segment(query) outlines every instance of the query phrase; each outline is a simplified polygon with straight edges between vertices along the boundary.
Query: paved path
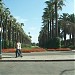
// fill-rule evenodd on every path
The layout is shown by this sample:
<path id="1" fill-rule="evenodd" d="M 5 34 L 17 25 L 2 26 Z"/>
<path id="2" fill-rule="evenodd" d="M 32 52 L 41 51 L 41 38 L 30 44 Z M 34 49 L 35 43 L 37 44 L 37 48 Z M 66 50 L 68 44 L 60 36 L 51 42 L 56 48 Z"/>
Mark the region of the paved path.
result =
<path id="1" fill-rule="evenodd" d="M 2 55 L 2 59 L 0 61 L 3 60 L 37 60 L 35 61 L 40 60 L 75 60 L 75 53 L 71 52 L 37 52 L 39 53 L 35 52 L 33 53 L 28 53 L 30 54 L 26 53 L 23 53 L 23 57 L 21 57 L 15 58 L 15 53 L 11 53 L 10 55 L 10 53 L 4 54 Z"/>

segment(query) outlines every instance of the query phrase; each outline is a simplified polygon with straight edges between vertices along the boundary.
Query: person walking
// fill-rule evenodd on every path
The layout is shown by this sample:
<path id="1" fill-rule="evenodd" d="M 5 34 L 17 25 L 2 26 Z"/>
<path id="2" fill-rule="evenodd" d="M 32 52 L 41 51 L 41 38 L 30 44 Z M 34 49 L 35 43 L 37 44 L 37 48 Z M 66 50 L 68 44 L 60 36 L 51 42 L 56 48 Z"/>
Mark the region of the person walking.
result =
<path id="1" fill-rule="evenodd" d="M 20 56 L 21 58 L 22 56 L 21 47 L 21 43 L 18 41 L 17 40 L 16 47 L 16 58 Z"/>

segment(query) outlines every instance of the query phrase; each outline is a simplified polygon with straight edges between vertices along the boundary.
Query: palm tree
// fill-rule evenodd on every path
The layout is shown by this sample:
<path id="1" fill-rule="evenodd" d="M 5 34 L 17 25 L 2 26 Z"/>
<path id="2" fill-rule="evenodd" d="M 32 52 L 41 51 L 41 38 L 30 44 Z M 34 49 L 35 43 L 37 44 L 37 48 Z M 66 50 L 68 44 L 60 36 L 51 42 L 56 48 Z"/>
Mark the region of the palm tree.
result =
<path id="1" fill-rule="evenodd" d="M 20 39 L 24 44 L 26 39 L 27 40 L 27 43 L 30 43 L 31 41 L 30 38 L 25 33 L 23 29 L 22 26 L 24 26 L 24 24 L 23 23 L 17 23 L 16 20 L 12 15 L 10 15 L 10 11 L 9 11 L 9 8 L 7 8 L 3 5 L 4 3 L 2 2 L 2 0 L 0 0 L 0 26 L 3 27 L 3 38 L 5 42 L 4 44 L 5 47 L 7 45 L 7 43 L 10 45 L 9 43 L 10 43 L 10 41 L 13 42 L 13 47 L 15 47 L 15 42 L 17 39 L 19 35 L 22 35 L 20 36 Z M 8 42 L 9 41 L 9 42 Z"/>
<path id="2" fill-rule="evenodd" d="M 3 0 L 0 0 L 0 26 L 2 29 L 2 16 L 3 10 L 2 7 L 3 9 L 2 1 Z M 1 42 L 2 38 L 2 30 L 1 28 L 0 39 L 0 46 L 1 44 L 0 49 L 0 60 L 1 58 L 1 54 L 2 44 L 2 40 Z"/>
<path id="3" fill-rule="evenodd" d="M 48 12 L 44 12 L 44 15 L 42 16 L 43 20 L 43 26 L 47 26 L 48 27 L 47 31 L 48 29 L 48 35 L 47 33 L 48 37 L 49 40 L 49 21 L 47 17 L 48 14 L 46 13 Z"/>
<path id="4" fill-rule="evenodd" d="M 62 32 L 64 33 L 64 42 L 65 42 L 64 44 L 65 44 L 66 47 L 66 34 L 68 34 L 70 36 L 70 38 L 69 38 L 69 42 L 67 43 L 74 42 L 74 38 L 73 37 L 74 37 L 74 29 L 75 27 L 74 27 L 74 17 L 73 14 L 70 15 L 68 13 L 63 13 L 63 15 L 61 16 L 62 18 L 61 18 L 61 25 L 63 26 L 61 27 Z M 71 37 L 71 36 L 73 36 Z M 72 15 L 72 16 L 71 16 Z M 72 38 L 73 38 L 73 39 Z M 73 40 L 73 41 L 72 41 Z"/>
<path id="5" fill-rule="evenodd" d="M 52 0 L 44 2 L 47 4 L 47 7 L 43 9 L 46 11 L 44 12 L 42 17 L 43 19 L 43 24 L 45 28 L 47 24 L 48 30 L 47 28 L 48 32 L 47 31 L 48 35 L 47 33 L 48 36 L 48 40 L 54 37 L 58 37 L 58 12 L 57 14 L 58 9 L 62 9 L 62 7 L 64 4 L 63 5 L 63 0 L 58 1 L 60 0 Z M 49 34 L 50 34 L 50 35 L 49 36 Z M 56 34 L 56 35 L 55 36 L 55 34 Z M 43 39 L 43 38 L 42 37 L 42 39 Z"/>
<path id="6" fill-rule="evenodd" d="M 16 35 L 15 28 L 16 24 L 16 20 L 13 16 L 12 25 L 12 39 L 14 49 L 16 45 L 15 46 L 16 40 L 15 35 L 16 37 L 15 33 Z"/>
<path id="7" fill-rule="evenodd" d="M 61 9 L 62 11 L 62 6 L 64 5 L 63 0 L 56 0 L 54 1 L 55 7 L 55 16 L 56 28 L 56 37 L 58 37 L 58 11 L 57 13 L 58 9 Z"/>
<path id="8" fill-rule="evenodd" d="M 5 45 L 8 41 L 8 20 L 10 13 L 9 8 L 5 8 L 4 11 L 3 15 L 4 13 L 3 20 L 3 35 L 4 43 L 4 47 L 6 47 L 6 45 Z"/>
<path id="9" fill-rule="evenodd" d="M 49 22 L 50 34 L 50 38 L 53 38 L 54 36 L 54 6 L 52 2 L 52 0 L 50 1 L 46 1 L 45 3 L 47 4 L 48 14 Z"/>
<path id="10" fill-rule="evenodd" d="M 0 0 L 0 27 L 3 28 L 3 30 L 4 30 L 3 26 L 4 26 L 3 21 L 4 23 L 4 5 L 3 7 L 4 3 L 3 4 L 2 0 Z M 0 36 L 2 36 L 2 33 L 0 33 Z M 0 39 L 1 40 L 3 37 L 0 38 Z M 4 31 L 2 32 L 4 33 Z"/>
<path id="11" fill-rule="evenodd" d="M 66 47 L 66 37 L 67 31 L 66 22 L 68 18 L 69 13 L 68 15 L 68 13 L 63 13 L 63 15 L 61 15 L 61 19 L 63 19 L 61 21 L 62 29 L 61 29 L 64 35 L 64 44 Z"/>
<path id="12" fill-rule="evenodd" d="M 75 33 L 74 35 L 75 27 L 75 17 L 74 13 L 72 14 L 71 14 L 67 17 L 69 17 L 68 20 L 70 21 L 71 25 L 72 38 L 73 45 L 75 46 Z"/>

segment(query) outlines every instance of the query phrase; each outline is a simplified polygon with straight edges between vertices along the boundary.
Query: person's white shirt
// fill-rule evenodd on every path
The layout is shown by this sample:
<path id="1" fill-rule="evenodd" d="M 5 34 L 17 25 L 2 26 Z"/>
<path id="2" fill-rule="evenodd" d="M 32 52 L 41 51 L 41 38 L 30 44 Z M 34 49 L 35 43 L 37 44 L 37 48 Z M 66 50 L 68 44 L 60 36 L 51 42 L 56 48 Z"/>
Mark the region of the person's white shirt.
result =
<path id="1" fill-rule="evenodd" d="M 21 43 L 19 42 L 17 42 L 17 49 L 21 49 Z"/>

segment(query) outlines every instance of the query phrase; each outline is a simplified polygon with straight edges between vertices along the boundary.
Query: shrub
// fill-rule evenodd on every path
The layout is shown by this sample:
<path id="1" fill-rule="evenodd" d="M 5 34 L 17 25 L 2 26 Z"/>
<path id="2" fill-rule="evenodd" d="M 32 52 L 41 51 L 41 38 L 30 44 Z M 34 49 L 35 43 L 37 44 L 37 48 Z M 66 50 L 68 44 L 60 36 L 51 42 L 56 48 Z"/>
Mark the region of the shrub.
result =
<path id="1" fill-rule="evenodd" d="M 4 46 L 4 48 L 8 48 L 9 46 L 9 41 L 8 40 L 4 40 L 3 42 Z"/>
<path id="2" fill-rule="evenodd" d="M 70 44 L 69 48 L 74 49 L 75 49 L 75 46 L 71 45 Z"/>
<path id="3" fill-rule="evenodd" d="M 27 47 L 31 48 L 31 45 L 29 44 L 22 44 L 22 48 L 26 48 Z"/>
<path id="4" fill-rule="evenodd" d="M 21 44 L 21 47 L 24 48 L 25 46 L 25 44 Z"/>
<path id="5" fill-rule="evenodd" d="M 55 37 L 57 38 L 53 38 L 53 42 L 54 46 L 53 44 L 54 48 L 60 48 L 61 46 L 61 42 L 59 37 Z"/>
<path id="6" fill-rule="evenodd" d="M 9 48 L 13 48 L 13 42 L 11 41 L 9 41 Z"/>
<path id="7" fill-rule="evenodd" d="M 47 43 L 47 48 L 60 48 L 61 46 L 61 42 L 59 37 L 54 37 L 56 38 L 51 38 Z"/>

